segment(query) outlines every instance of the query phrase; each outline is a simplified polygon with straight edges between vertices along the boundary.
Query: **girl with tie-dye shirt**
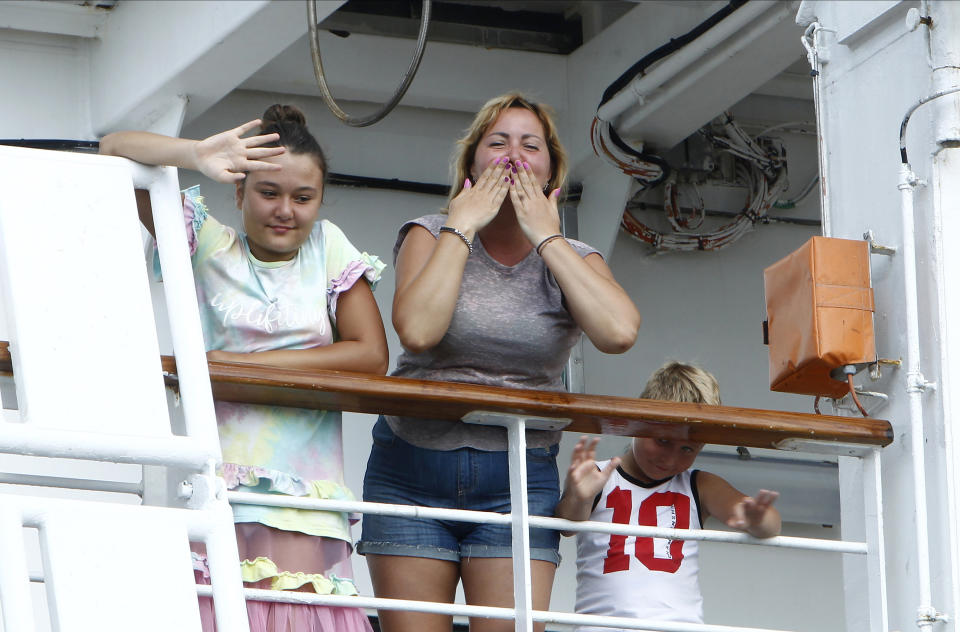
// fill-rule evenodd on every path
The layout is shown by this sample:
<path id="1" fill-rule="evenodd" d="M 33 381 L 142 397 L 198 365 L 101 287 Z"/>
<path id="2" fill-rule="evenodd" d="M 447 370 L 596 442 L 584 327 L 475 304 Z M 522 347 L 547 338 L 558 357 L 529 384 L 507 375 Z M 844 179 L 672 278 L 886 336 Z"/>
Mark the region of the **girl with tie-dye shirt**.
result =
<path id="1" fill-rule="evenodd" d="M 264 113 L 260 136 L 242 137 L 262 122 L 257 120 L 200 141 L 171 138 L 143 132 L 120 132 L 104 137 L 100 151 L 144 162 L 197 169 L 218 182 L 236 182 L 236 198 L 243 217 L 244 234 L 223 225 L 210 215 L 197 186 L 184 192 L 183 203 L 205 342 L 210 360 L 254 363 L 286 368 L 315 368 L 384 373 L 388 365 L 387 347 L 381 318 L 371 290 L 385 265 L 375 258 L 357 250 L 334 224 L 318 218 L 327 166 L 323 151 L 305 126 L 304 114 L 294 107 L 273 105 Z M 344 484 L 340 412 L 216 402 L 216 410 L 224 462 L 221 473 L 230 489 L 318 498 L 353 498 Z M 315 512 L 237 504 L 234 511 L 243 577 L 248 587 L 309 591 L 324 594 L 356 594 L 350 564 L 351 536 L 346 515 L 336 512 Z M 359 632 L 371 629 L 362 609 L 247 601 L 252 632 L 294 629 L 305 632 Z M 152 219 L 147 198 L 139 196 L 141 220 L 152 232 Z M 208 599 L 202 608 L 205 631 L 215 629 Z"/>

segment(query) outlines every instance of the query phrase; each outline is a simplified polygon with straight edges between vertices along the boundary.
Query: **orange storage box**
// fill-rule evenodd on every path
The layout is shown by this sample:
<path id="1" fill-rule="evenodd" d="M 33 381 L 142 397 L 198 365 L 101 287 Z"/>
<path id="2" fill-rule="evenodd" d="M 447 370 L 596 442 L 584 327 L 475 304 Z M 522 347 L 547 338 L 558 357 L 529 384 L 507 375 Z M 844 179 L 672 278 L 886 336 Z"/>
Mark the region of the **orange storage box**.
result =
<path id="1" fill-rule="evenodd" d="M 764 282 L 770 362 L 770 389 L 775 391 L 840 398 L 850 390 L 839 369 L 846 365 L 858 365 L 858 369 L 876 360 L 873 320 L 874 302 L 870 279 L 869 247 L 867 242 L 816 236 L 797 250 L 764 270 Z"/>

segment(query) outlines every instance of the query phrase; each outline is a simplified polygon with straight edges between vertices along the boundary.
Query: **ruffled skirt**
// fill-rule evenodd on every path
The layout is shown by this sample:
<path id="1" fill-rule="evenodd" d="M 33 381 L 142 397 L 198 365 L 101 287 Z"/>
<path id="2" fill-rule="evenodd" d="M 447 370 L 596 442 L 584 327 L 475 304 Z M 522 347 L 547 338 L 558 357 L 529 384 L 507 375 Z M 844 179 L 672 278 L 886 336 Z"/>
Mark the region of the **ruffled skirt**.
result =
<path id="1" fill-rule="evenodd" d="M 280 590 L 294 590 L 322 594 L 357 595 L 352 576 L 351 547 L 348 542 L 275 529 L 258 523 L 237 523 L 235 526 L 241 563 L 241 571 L 245 587 Z M 373 632 L 364 610 L 359 608 L 280 603 L 247 600 L 247 609 L 251 632 Z M 213 601 L 208 597 L 200 597 L 200 613 L 204 632 L 216 632 Z M 195 573 L 198 583 L 210 583 L 202 547 L 195 547 Z"/>

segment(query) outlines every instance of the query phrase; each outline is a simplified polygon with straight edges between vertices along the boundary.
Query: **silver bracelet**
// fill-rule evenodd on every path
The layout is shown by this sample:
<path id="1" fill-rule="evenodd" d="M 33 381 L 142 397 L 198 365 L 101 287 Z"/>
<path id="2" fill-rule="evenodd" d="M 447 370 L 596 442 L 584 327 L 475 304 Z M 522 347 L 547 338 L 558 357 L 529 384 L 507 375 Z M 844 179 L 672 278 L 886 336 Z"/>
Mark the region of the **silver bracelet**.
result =
<path id="1" fill-rule="evenodd" d="M 449 226 L 444 225 L 439 228 L 439 232 L 447 232 L 455 235 L 461 239 L 468 249 L 468 254 L 473 254 L 473 248 L 472 244 L 468 238 L 461 231 L 456 228 Z"/>

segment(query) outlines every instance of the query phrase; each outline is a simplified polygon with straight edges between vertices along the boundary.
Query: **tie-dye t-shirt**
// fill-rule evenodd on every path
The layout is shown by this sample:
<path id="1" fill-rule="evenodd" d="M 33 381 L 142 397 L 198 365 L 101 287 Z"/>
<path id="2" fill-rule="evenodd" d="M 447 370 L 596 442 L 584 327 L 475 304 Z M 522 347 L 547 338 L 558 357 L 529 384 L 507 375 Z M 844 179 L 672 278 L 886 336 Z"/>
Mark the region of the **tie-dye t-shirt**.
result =
<path id="1" fill-rule="evenodd" d="M 385 266 L 377 257 L 358 251 L 335 225 L 325 220 L 317 221 L 311 234 L 292 261 L 260 262 L 250 253 L 245 236 L 210 216 L 197 186 L 184 192 L 184 210 L 206 349 L 239 352 L 308 348 L 332 344 L 337 338 L 335 324 L 337 297 L 363 277 L 374 286 Z M 221 472 L 230 489 L 321 498 L 353 499 L 351 492 L 344 486 L 340 412 L 217 402 L 216 410 L 224 464 Z M 345 514 L 240 505 L 234 505 L 235 522 L 257 522 L 276 528 L 351 541 L 349 525 Z"/>

